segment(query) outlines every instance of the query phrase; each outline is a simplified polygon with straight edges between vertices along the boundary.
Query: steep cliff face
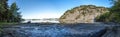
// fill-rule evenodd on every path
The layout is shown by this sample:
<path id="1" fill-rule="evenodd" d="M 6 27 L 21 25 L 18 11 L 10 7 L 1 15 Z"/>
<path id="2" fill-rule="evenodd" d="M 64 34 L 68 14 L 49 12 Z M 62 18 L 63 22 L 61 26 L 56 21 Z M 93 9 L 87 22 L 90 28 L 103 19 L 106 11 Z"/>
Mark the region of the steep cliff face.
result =
<path id="1" fill-rule="evenodd" d="M 81 5 L 83 6 L 76 7 L 70 10 L 68 10 L 59 18 L 59 22 L 62 23 L 94 23 L 95 19 L 94 21 L 95 17 L 96 17 L 104 13 L 109 12 L 108 9 L 107 9 L 104 7 L 99 7 L 92 5 Z"/>

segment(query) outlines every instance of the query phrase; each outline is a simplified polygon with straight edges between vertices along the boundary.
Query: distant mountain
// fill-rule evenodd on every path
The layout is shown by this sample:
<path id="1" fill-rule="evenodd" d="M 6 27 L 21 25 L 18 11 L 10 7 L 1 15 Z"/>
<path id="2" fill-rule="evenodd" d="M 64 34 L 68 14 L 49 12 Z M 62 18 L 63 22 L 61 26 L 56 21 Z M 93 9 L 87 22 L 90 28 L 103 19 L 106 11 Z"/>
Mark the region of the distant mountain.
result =
<path id="1" fill-rule="evenodd" d="M 99 16 L 104 13 L 109 12 L 107 8 L 103 7 L 100 7 L 92 5 L 83 5 L 76 7 L 70 10 L 68 10 L 59 18 L 59 22 L 62 23 L 94 23 L 96 17 Z"/>

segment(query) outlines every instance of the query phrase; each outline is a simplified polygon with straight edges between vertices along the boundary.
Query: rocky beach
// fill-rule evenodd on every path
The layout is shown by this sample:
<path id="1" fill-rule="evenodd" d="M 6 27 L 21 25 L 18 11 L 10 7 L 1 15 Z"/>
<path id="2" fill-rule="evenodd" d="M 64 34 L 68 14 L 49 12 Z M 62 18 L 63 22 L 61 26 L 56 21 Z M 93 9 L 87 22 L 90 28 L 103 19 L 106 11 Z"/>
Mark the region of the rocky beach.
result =
<path id="1" fill-rule="evenodd" d="M 11 26 L 4 26 L 0 28 L 3 28 L 3 31 L 0 37 L 120 37 L 120 28 L 119 30 L 120 26 L 118 25 L 113 25 L 113 23 L 109 24 L 111 23 L 104 24 L 106 23 L 87 23 L 73 24 L 63 24 L 55 23 L 47 24 L 43 23 L 45 24 L 40 23 L 42 24 L 38 23 L 23 23 L 25 24 L 13 25 L 15 26 L 9 25 Z M 112 29 L 115 27 L 117 27 L 117 29 Z"/>

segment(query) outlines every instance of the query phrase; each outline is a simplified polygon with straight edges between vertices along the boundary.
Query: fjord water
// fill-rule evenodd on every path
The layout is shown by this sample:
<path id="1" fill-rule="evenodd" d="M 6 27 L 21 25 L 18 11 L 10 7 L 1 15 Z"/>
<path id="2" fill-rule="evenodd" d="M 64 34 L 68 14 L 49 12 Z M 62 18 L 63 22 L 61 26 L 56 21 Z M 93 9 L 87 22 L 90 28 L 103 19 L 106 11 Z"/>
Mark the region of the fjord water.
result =
<path id="1" fill-rule="evenodd" d="M 95 24 L 81 24 L 69 25 L 65 25 L 56 23 L 50 24 L 41 24 L 35 23 L 32 23 L 28 24 L 23 24 L 14 26 L 4 27 L 4 32 L 8 33 L 6 35 L 5 33 L 3 37 L 4 37 L 8 36 L 7 37 L 9 36 L 7 35 L 11 35 L 9 37 L 11 37 L 11 36 L 14 37 L 101 37 L 106 31 L 106 30 L 105 26 L 99 26 Z"/>

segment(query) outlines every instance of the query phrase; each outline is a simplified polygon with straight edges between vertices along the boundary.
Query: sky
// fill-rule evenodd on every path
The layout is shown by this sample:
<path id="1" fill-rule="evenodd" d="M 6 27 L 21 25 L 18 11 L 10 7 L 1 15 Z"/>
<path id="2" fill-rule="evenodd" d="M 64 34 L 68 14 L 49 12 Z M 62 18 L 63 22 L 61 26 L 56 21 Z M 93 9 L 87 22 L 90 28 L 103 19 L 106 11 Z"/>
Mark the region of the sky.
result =
<path id="1" fill-rule="evenodd" d="M 108 0 L 9 0 L 8 3 L 8 5 L 10 5 L 14 2 L 16 2 L 19 8 L 20 8 L 19 12 L 20 10 L 23 19 L 36 19 L 49 18 L 58 18 L 64 14 L 65 12 L 66 11 L 78 6 L 83 5 L 94 5 L 98 6 L 111 7 L 110 1 Z"/>

